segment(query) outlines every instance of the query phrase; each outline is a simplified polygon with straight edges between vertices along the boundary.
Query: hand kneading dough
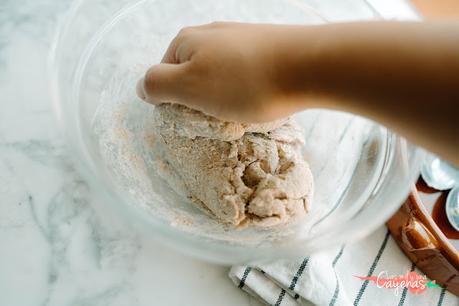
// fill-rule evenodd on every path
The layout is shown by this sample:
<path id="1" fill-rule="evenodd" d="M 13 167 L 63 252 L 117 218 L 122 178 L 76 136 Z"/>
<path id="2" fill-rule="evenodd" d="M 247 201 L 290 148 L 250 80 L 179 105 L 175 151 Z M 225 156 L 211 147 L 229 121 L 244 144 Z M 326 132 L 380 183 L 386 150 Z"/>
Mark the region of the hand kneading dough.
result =
<path id="1" fill-rule="evenodd" d="M 296 220 L 304 216 L 307 212 L 312 199 L 313 187 L 313 179 L 308 165 L 301 153 L 303 135 L 298 126 L 288 119 L 265 124 L 253 124 L 247 125 L 221 121 L 185 107 L 176 105 L 163 104 L 155 107 L 153 118 L 154 128 L 146 135 L 150 142 L 156 168 L 161 176 L 178 192 L 188 197 L 194 202 L 207 209 L 222 222 L 236 226 L 250 224 L 262 226 L 272 226 Z"/>

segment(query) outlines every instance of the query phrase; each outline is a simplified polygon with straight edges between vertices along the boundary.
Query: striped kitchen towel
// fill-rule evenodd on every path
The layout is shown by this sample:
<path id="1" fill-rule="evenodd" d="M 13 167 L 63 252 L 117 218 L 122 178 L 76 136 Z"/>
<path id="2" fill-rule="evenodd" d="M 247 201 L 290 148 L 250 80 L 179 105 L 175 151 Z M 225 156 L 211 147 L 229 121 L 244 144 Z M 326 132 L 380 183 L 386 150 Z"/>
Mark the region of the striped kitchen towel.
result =
<path id="1" fill-rule="evenodd" d="M 459 305 L 459 298 L 441 288 L 435 287 L 428 287 L 423 293 L 415 294 L 406 288 L 392 289 L 378 287 L 372 280 L 363 280 L 356 276 L 365 277 L 373 276 L 390 277 L 403 275 L 412 271 L 424 276 L 401 251 L 385 227 L 381 228 L 364 240 L 322 253 L 306 257 L 296 261 L 280 260 L 269 264 L 257 265 L 251 267 L 243 266 L 233 266 L 230 271 L 229 276 L 237 286 L 268 305 L 390 305 L 435 305 L 433 306 Z"/>

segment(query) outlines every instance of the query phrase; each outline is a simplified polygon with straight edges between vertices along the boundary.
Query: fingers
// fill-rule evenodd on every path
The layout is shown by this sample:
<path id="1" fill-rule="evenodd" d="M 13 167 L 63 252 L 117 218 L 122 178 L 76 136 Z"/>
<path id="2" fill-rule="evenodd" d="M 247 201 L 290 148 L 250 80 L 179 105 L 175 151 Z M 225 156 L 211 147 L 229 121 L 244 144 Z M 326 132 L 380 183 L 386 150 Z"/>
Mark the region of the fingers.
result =
<path id="1" fill-rule="evenodd" d="M 183 94 L 183 81 L 185 73 L 186 63 L 182 64 L 161 64 L 153 66 L 146 72 L 145 77 L 140 80 L 137 85 L 137 94 L 141 99 L 153 104 L 157 104 L 169 102 L 176 103 L 182 100 Z"/>
<path id="2" fill-rule="evenodd" d="M 179 41 L 179 37 L 177 35 L 171 42 L 168 47 L 161 61 L 161 63 L 166 63 L 175 64 L 179 63 L 177 59 L 176 52 Z"/>
<path id="3" fill-rule="evenodd" d="M 234 26 L 240 24 L 235 22 L 214 22 L 210 23 L 196 26 L 191 26 L 182 28 L 174 38 L 169 45 L 160 63 L 165 63 L 178 64 L 190 59 L 191 55 L 193 52 L 192 42 L 190 45 L 190 41 L 196 40 L 196 34 L 204 30 L 210 29 L 214 29 L 226 27 L 231 25 Z"/>
<path id="4" fill-rule="evenodd" d="M 183 83 L 185 75 L 185 69 L 191 60 L 196 51 L 194 46 L 196 46 L 198 41 L 196 33 L 202 28 L 210 26 L 209 24 L 203 26 L 187 27 L 183 28 L 171 42 L 161 61 L 161 63 L 150 68 L 145 75 L 145 77 L 138 82 L 136 91 L 138 96 L 142 99 L 153 104 L 158 104 L 166 102 L 175 103 L 179 103 L 183 101 L 184 89 L 185 87 Z"/>

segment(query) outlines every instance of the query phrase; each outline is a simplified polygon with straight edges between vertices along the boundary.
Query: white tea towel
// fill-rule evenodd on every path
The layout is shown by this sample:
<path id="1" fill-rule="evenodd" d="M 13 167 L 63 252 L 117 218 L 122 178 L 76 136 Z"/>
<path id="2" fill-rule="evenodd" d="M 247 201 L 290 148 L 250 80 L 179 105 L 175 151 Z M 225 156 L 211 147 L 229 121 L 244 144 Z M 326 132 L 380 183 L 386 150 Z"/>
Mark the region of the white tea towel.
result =
<path id="1" fill-rule="evenodd" d="M 402 252 L 385 227 L 382 227 L 365 239 L 354 244 L 348 244 L 339 248 L 293 261 L 279 260 L 269 264 L 257 265 L 252 267 L 240 266 L 233 266 L 230 271 L 229 276 L 237 286 L 269 305 L 283 306 L 298 305 L 412 305 L 418 306 L 427 305 L 442 306 L 459 305 L 459 298 L 441 288 L 429 287 L 423 292 L 419 294 L 412 293 L 406 288 L 395 289 L 379 288 L 375 283 L 368 280 L 361 280 L 356 276 L 377 276 L 390 277 L 404 275 L 408 272 L 413 271 L 420 275 L 425 275 L 416 268 Z"/>

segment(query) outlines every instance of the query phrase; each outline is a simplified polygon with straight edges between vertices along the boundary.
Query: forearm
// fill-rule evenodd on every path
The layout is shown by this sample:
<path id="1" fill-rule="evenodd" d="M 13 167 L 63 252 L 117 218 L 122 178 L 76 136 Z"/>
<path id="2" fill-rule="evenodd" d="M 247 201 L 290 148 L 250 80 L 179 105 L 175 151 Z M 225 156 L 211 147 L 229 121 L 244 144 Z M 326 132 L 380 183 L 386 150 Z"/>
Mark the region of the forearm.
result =
<path id="1" fill-rule="evenodd" d="M 286 98 L 299 101 L 307 107 L 323 107 L 347 111 L 366 116 L 386 125 L 416 142 L 452 161 L 459 165 L 459 23 L 417 23 L 375 22 L 364 24 L 338 24 L 316 27 L 313 32 L 308 31 L 309 42 L 300 42 L 297 50 L 302 50 L 306 56 L 296 62 L 294 72 L 288 78 L 285 73 Z"/>
<path id="2" fill-rule="evenodd" d="M 163 62 L 150 68 L 139 83 L 138 90 L 140 97 L 151 103 L 179 103 L 198 110 L 223 120 L 243 122 L 260 122 L 274 120 L 304 109 L 313 107 L 343 110 L 369 117 L 393 129 L 417 143 L 459 164 L 458 108 L 459 98 L 459 23 L 437 24 L 382 22 L 368 23 L 354 23 L 311 26 L 229 23 L 216 23 L 183 29 L 172 42 L 165 54 Z"/>

